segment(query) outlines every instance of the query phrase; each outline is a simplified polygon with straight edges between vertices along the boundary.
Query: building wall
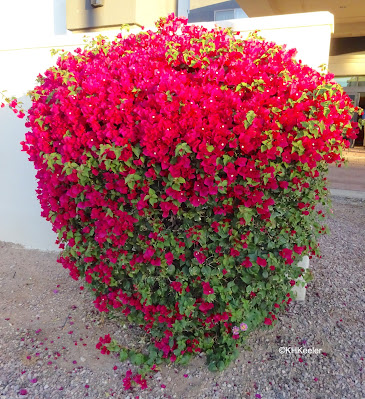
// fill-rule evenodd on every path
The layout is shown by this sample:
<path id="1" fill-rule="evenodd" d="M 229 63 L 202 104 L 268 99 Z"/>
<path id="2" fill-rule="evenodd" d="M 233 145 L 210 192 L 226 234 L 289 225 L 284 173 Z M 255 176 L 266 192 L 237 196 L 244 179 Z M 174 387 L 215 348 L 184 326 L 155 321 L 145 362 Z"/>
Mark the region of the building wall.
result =
<path id="1" fill-rule="evenodd" d="M 335 74 L 335 76 L 357 76 L 355 75 L 365 76 L 365 52 L 360 53 L 354 53 L 332 56 L 329 59 L 329 71 Z"/>
<path id="2" fill-rule="evenodd" d="M 240 18 L 247 17 L 244 12 L 235 0 L 226 1 L 214 0 L 190 0 L 190 11 L 188 17 L 189 23 L 215 21 L 215 11 L 236 9 L 236 18 Z"/>
<path id="3" fill-rule="evenodd" d="M 26 107 L 30 105 L 25 93 L 34 87 L 36 76 L 47 68 L 53 62 L 50 55 L 50 50 L 58 41 L 64 45 L 67 37 L 66 24 L 66 0 L 13 0 L 1 2 L 0 21 L 0 91 L 7 90 L 6 96 L 16 96 L 25 102 Z M 0 180 L 1 184 L 0 197 L 0 240 L 23 244 L 28 247 L 49 250 L 57 249 L 54 243 L 56 236 L 52 231 L 50 224 L 40 217 L 41 210 L 35 192 L 36 186 L 34 169 L 32 165 L 21 151 L 20 141 L 24 139 L 26 131 L 23 120 L 17 119 L 9 109 L 0 109 Z"/>
<path id="4" fill-rule="evenodd" d="M 340 38 L 332 38 L 331 45 L 329 63 L 329 70 L 337 76 L 344 76 L 365 75 L 365 36 L 360 37 Z"/>
<path id="5" fill-rule="evenodd" d="M 7 45 L 30 45 L 34 44 L 34 40 L 57 35 L 64 35 L 67 33 L 66 28 L 66 0 L 36 0 L 32 1 L 26 0 L 14 0 L 8 1 L 2 0 L 0 6 L 0 49 Z"/>
<path id="6" fill-rule="evenodd" d="M 240 32 L 242 37 L 247 37 L 248 33 L 259 29 L 259 34 L 268 40 L 274 41 L 279 44 L 285 44 L 289 50 L 291 48 L 296 48 L 298 52 L 296 58 L 315 69 L 320 70 L 320 66 L 324 64 L 328 65 L 329 59 L 329 52 L 331 37 L 334 28 L 333 21 L 333 15 L 328 12 L 317 12 L 313 13 L 309 13 L 253 18 L 247 18 L 228 21 L 212 22 L 203 23 L 204 26 L 213 28 L 217 24 L 223 27 L 231 27 Z"/>
<path id="7" fill-rule="evenodd" d="M 89 0 L 66 0 L 67 24 L 67 29 L 74 31 L 85 31 L 107 29 L 113 28 L 117 29 L 123 24 L 143 26 L 153 26 L 154 22 L 160 18 L 166 16 L 171 13 L 178 14 L 178 0 L 129 0 L 125 1 L 117 0 L 105 0 L 102 7 L 93 7 Z"/>
<path id="8" fill-rule="evenodd" d="M 35 86 L 35 80 L 38 74 L 43 72 L 55 63 L 56 58 L 51 56 L 51 48 L 70 50 L 82 46 L 84 34 L 73 34 L 66 31 L 66 15 L 65 0 L 38 0 L 31 2 L 27 0 L 14 0 L 1 4 L 0 21 L 0 91 L 6 90 L 7 97 L 15 96 L 24 102 L 25 109 L 31 105 L 26 93 Z M 8 108 L 2 108 L 0 114 L 0 240 L 22 244 L 29 248 L 35 248 L 45 250 L 53 250 L 57 249 L 55 244 L 56 234 L 52 232 L 51 225 L 40 216 L 41 210 L 35 191 L 36 187 L 35 172 L 25 153 L 21 152 L 20 141 L 24 140 L 27 130 L 24 125 L 25 120 L 19 120 Z M 14 25 L 15 16 L 18 22 L 15 30 Z"/>
<path id="9" fill-rule="evenodd" d="M 0 240 L 23 244 L 28 247 L 46 250 L 56 249 L 54 243 L 56 236 L 52 231 L 49 223 L 40 216 L 41 210 L 35 193 L 36 185 L 33 166 L 21 150 L 20 141 L 22 141 L 27 130 L 24 126 L 24 120 L 17 119 L 9 109 L 0 109 L 0 181 L 1 185 L 0 196 Z M 56 11 L 64 0 L 53 1 L 50 6 L 51 0 L 38 0 L 46 6 L 42 11 L 42 17 L 39 16 L 40 9 L 31 7 L 27 8 L 28 15 L 24 20 L 34 21 L 39 24 L 35 32 L 26 34 L 31 24 L 27 22 L 26 27 L 19 28 L 20 36 L 12 33 L 12 25 L 3 19 L 4 25 L 0 24 L 0 38 L 8 37 L 0 43 L 0 90 L 8 90 L 7 96 L 15 95 L 25 102 L 25 107 L 30 106 L 25 94 L 34 87 L 37 74 L 43 72 L 56 61 L 50 54 L 50 48 L 72 49 L 83 45 L 83 34 L 56 34 L 62 31 L 58 17 L 64 21 L 64 15 L 58 15 Z M 246 36 L 248 32 L 257 29 L 262 29 L 262 35 L 281 44 L 286 43 L 291 47 L 298 47 L 298 57 L 313 67 L 328 62 L 330 35 L 333 28 L 333 20 L 330 13 L 308 14 L 296 15 L 297 20 L 292 16 L 282 16 L 252 19 L 243 19 L 219 24 L 224 25 L 232 25 Z M 15 6 L 7 9 L 9 20 L 11 15 L 18 15 Z M 215 23 L 206 23 L 206 27 L 213 27 Z M 31 2 L 20 0 L 21 5 Z M 111 37 L 117 32 L 110 32 Z"/>

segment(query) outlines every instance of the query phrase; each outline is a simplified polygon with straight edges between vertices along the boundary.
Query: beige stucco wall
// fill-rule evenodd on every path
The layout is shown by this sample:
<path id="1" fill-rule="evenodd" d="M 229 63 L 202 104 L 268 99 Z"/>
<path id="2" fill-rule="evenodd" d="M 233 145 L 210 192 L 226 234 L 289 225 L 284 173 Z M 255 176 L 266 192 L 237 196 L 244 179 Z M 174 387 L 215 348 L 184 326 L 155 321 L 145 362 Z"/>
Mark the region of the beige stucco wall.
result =
<path id="1" fill-rule="evenodd" d="M 119 0 L 105 0 L 103 7 L 92 7 L 89 2 L 85 2 L 85 0 L 66 0 L 66 7 L 67 29 L 74 31 L 91 30 L 98 30 L 103 28 L 118 27 L 123 24 L 143 26 L 148 26 L 153 25 L 156 20 L 173 12 L 177 15 L 178 5 L 177 0 Z"/>
<path id="2" fill-rule="evenodd" d="M 359 53 L 357 54 L 348 54 L 336 56 L 331 56 L 329 59 L 329 70 L 337 76 L 346 76 L 361 75 L 365 75 L 365 53 Z"/>
<path id="3" fill-rule="evenodd" d="M 334 37 L 356 37 L 365 36 L 365 0 L 277 0 L 236 0 L 249 17 L 255 18 L 262 16 L 270 16 L 287 14 L 316 12 L 325 10 L 334 14 L 335 20 L 335 26 Z"/>
<path id="4" fill-rule="evenodd" d="M 274 41 L 279 44 L 286 44 L 288 48 L 295 48 L 298 50 L 297 59 L 310 66 L 318 70 L 320 65 L 324 64 L 328 65 L 331 34 L 334 30 L 334 18 L 332 14 L 328 12 L 317 12 L 313 13 L 308 13 L 255 18 L 248 18 L 225 21 L 219 21 L 219 25 L 223 27 L 231 27 L 236 30 L 241 32 L 243 37 L 247 37 L 248 33 L 259 29 L 259 34 L 268 40 Z M 201 24 L 207 27 L 214 27 L 215 21 Z"/>

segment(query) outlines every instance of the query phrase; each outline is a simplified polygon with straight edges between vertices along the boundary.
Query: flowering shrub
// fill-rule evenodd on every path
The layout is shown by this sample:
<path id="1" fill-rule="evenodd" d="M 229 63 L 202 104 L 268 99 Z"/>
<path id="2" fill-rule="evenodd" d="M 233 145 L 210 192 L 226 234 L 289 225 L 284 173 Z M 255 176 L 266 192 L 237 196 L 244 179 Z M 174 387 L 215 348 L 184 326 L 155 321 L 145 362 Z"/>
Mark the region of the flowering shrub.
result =
<path id="1" fill-rule="evenodd" d="M 163 360 L 185 363 L 196 353 L 206 353 L 210 370 L 222 370 L 237 354 L 237 348 L 249 333 L 262 324 L 272 325 L 279 311 L 291 302 L 291 288 L 302 271 L 295 263 L 305 254 L 318 254 L 316 237 L 327 230 L 321 223 L 324 213 L 316 205 L 328 203 L 325 175 L 328 163 L 341 162 L 341 151 L 356 134 L 351 118 L 354 109 L 349 98 L 329 75 L 323 75 L 293 59 L 295 52 L 253 36 L 244 41 L 228 29 L 208 30 L 202 27 L 185 25 L 187 21 L 170 16 L 157 22 L 158 32 L 146 31 L 123 38 L 121 34 L 111 43 L 101 36 L 83 50 L 61 54 L 56 64 L 39 77 L 39 85 L 35 87 L 27 124 L 30 129 L 22 146 L 37 169 L 38 195 L 44 217 L 51 222 L 63 252 L 59 260 L 74 279 L 82 278 L 95 294 L 95 305 L 102 313 L 117 309 L 151 335 L 151 343 L 143 354 L 123 349 L 109 336 L 100 339 L 98 347 L 103 353 L 118 351 L 123 361 L 128 355 L 135 364 L 154 368 Z M 144 388 L 145 382 L 139 374 L 133 378 L 128 374 L 124 382 L 128 388 L 133 380 Z"/>
<path id="2" fill-rule="evenodd" d="M 25 117 L 25 113 L 23 107 L 23 103 L 18 101 L 14 96 L 10 98 L 6 96 L 6 91 L 4 91 L 6 90 L 0 91 L 0 108 L 4 108 L 7 103 L 8 106 L 19 119 L 23 119 Z M 4 101 L 6 102 L 1 102 Z"/>

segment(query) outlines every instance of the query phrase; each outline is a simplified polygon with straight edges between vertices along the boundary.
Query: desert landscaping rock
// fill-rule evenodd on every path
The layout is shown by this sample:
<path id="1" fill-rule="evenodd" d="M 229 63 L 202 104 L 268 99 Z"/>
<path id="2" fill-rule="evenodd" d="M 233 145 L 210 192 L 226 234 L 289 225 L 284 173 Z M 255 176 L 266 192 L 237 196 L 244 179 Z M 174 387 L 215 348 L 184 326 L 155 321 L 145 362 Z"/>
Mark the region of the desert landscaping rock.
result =
<path id="1" fill-rule="evenodd" d="M 223 373 L 210 373 L 204 364 L 204 356 L 195 358 L 188 366 L 165 366 L 148 381 L 148 390 L 125 393 L 122 382 L 126 371 L 133 367 L 127 362 L 121 363 L 116 357 L 102 355 L 94 348 L 99 337 L 109 333 L 125 346 L 144 349 L 145 335 L 140 329 L 128 322 L 101 316 L 93 306 L 91 293 L 79 289 L 83 282 L 72 280 L 56 261 L 58 254 L 25 249 L 15 244 L 0 242 L 0 399 L 30 398 L 35 399 L 84 398 L 156 399 L 160 398 L 195 399 L 209 398 L 216 399 L 256 398 L 273 399 L 365 399 L 365 375 L 364 371 L 365 345 L 364 323 L 365 299 L 365 247 L 364 242 L 365 202 L 360 200 L 335 198 L 333 204 L 334 212 L 329 221 L 331 234 L 321 239 L 322 258 L 310 260 L 315 279 L 309 284 L 305 303 L 296 302 L 282 315 L 274 328 L 252 334 L 237 360 Z M 279 348 L 312 348 L 321 350 L 321 354 L 279 353 Z"/>

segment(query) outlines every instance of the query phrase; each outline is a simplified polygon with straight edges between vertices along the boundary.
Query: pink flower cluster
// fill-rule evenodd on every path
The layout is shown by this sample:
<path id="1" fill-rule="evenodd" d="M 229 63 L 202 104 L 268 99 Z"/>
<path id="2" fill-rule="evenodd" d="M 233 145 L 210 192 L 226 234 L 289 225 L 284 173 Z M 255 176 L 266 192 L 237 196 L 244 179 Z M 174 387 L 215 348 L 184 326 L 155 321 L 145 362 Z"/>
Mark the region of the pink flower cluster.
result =
<path id="1" fill-rule="evenodd" d="M 133 382 L 137 385 L 139 385 L 142 390 L 147 388 L 147 383 L 145 379 L 144 380 L 140 374 L 135 374 L 134 376 L 131 370 L 129 370 L 126 372 L 126 376 L 123 380 L 123 386 L 125 390 L 127 390 L 131 389 L 132 385 L 132 381 Z"/>

